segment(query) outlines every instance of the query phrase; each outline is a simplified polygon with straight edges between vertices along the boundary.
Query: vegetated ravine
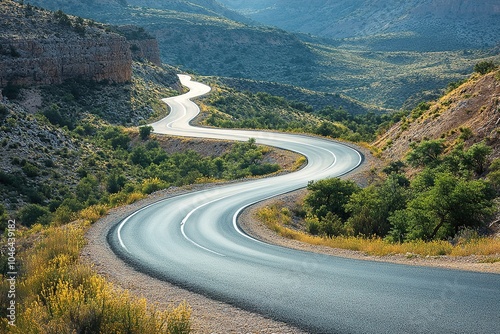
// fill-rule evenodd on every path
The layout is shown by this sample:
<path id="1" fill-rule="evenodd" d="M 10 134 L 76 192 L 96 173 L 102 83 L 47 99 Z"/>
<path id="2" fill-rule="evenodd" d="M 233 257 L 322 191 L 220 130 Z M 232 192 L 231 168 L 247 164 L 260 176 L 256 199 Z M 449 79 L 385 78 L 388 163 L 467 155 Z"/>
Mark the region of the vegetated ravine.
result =
<path id="1" fill-rule="evenodd" d="M 186 94 L 165 100 L 172 109 L 168 117 L 152 125 L 157 133 L 194 137 L 205 137 L 245 141 L 253 137 L 257 143 L 275 146 L 299 152 L 308 158 L 307 166 L 296 172 L 270 178 L 256 179 L 186 194 L 163 200 L 143 208 L 116 224 L 109 232 L 108 241 L 117 255 L 137 269 L 152 276 L 209 296 L 293 325 L 314 333 L 360 333 L 364 332 L 409 333 L 423 332 L 428 333 L 457 332 L 491 333 L 500 331 L 498 319 L 498 301 L 500 297 L 500 281 L 497 275 L 416 267 L 339 258 L 283 248 L 261 242 L 245 234 L 238 226 L 237 217 L 244 208 L 259 201 L 306 186 L 308 181 L 338 176 L 356 168 L 362 163 L 362 156 L 352 148 L 326 139 L 301 135 L 256 131 L 241 131 L 191 127 L 188 122 L 200 111 L 190 99 L 210 92 L 210 87 L 192 81 L 186 76 L 180 76 L 182 83 L 191 90 Z"/>

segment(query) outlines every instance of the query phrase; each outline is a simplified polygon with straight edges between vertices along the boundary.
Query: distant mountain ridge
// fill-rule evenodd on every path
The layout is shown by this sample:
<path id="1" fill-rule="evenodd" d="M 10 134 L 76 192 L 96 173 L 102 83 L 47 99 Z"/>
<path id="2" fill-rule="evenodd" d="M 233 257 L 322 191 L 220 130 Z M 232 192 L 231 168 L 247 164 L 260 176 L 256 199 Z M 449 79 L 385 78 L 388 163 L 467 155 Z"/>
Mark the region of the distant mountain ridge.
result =
<path id="1" fill-rule="evenodd" d="M 236 10 L 254 20 L 268 25 L 272 25 L 286 30 L 311 34 L 335 39 L 350 38 L 376 38 L 381 47 L 395 47 L 430 51 L 435 50 L 449 50 L 493 47 L 500 42 L 500 3 L 495 0 L 321 0 L 312 1 L 292 0 L 262 0 L 258 1 L 218 0 L 230 8 Z"/>
<path id="2" fill-rule="evenodd" d="M 141 26 L 158 40 L 162 61 L 187 71 L 193 71 L 202 75 L 238 78 L 264 81 L 296 86 L 319 92 L 351 97 L 375 108 L 398 109 L 405 105 L 411 108 L 420 102 L 440 95 L 436 91 L 472 72 L 474 64 L 495 54 L 489 51 L 465 50 L 442 52 L 421 52 L 398 50 L 400 42 L 397 38 L 373 38 L 324 41 L 301 34 L 294 34 L 281 29 L 259 25 L 254 25 L 231 20 L 223 13 L 225 9 L 212 0 L 175 0 L 171 1 L 143 0 L 23 0 L 32 4 L 55 10 L 60 9 L 74 15 L 112 24 Z M 377 47 L 390 45 L 396 51 L 386 50 L 378 51 Z M 402 42 L 408 42 L 405 36 L 398 35 Z M 140 7 L 140 3 L 151 7 Z M 308 4 L 316 6 L 317 1 Z"/>

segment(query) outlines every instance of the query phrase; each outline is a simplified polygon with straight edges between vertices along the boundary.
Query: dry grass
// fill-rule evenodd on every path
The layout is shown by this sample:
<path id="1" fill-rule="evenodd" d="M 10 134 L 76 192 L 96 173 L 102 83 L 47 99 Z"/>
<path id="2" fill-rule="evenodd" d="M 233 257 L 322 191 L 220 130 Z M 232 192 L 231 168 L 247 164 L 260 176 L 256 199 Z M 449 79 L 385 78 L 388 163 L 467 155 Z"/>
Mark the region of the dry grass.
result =
<path id="1" fill-rule="evenodd" d="M 38 241 L 33 246 L 18 256 L 23 258 L 22 274 L 18 279 L 16 295 L 16 326 L 9 326 L 4 316 L 0 323 L 0 332 L 21 333 L 164 333 L 178 334 L 190 332 L 190 321 L 191 309 L 186 303 L 164 310 L 158 310 L 155 305 L 148 305 L 145 299 L 132 296 L 128 291 L 118 289 L 95 272 L 90 266 L 79 263 L 79 253 L 85 242 L 84 236 L 85 228 L 77 223 L 61 227 L 50 227 L 36 233 Z M 2 278 L 0 282 L 0 292 L 2 296 L 6 295 L 9 287 L 6 279 Z M 9 301 L 1 299 L 1 305 Z M 6 309 L 7 305 L 2 305 L 2 309 Z"/>
<path id="2" fill-rule="evenodd" d="M 500 254 L 500 239 L 489 237 L 483 237 L 461 238 L 454 244 L 447 241 L 433 241 L 429 242 L 421 241 L 416 241 L 400 243 L 392 243 L 378 237 L 368 238 L 349 236 L 339 236 L 330 238 L 312 235 L 286 227 L 290 219 L 288 214 L 283 212 L 276 206 L 266 206 L 257 211 L 257 218 L 261 221 L 270 229 L 284 237 L 310 244 L 363 252 L 370 255 L 381 256 L 400 254 L 411 256 L 439 256 L 443 255 L 454 256 L 485 255 L 485 256 Z"/>

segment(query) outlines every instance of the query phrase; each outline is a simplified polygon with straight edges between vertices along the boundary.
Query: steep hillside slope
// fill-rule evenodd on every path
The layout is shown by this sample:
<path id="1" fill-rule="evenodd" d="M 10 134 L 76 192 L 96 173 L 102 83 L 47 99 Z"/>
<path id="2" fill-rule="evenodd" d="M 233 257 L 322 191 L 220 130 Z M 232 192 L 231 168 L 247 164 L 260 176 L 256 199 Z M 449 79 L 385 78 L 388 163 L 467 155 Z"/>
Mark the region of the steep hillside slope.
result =
<path id="1" fill-rule="evenodd" d="M 224 17 L 235 21 L 249 23 L 252 21 L 244 16 L 221 5 L 218 1 L 212 0 L 172 0 L 168 1 L 160 0 L 125 0 L 130 6 L 136 6 L 169 10 L 173 10 L 183 12 L 201 14 L 212 16 Z"/>
<path id="2" fill-rule="evenodd" d="M 386 111 L 380 108 L 377 108 L 372 105 L 365 104 L 342 94 L 316 91 L 310 90 L 297 86 L 282 84 L 276 82 L 260 81 L 240 78 L 220 77 L 217 80 L 226 85 L 240 91 L 248 91 L 253 93 L 266 92 L 272 95 L 283 97 L 290 101 L 301 102 L 311 106 L 317 111 L 328 106 L 338 109 L 340 108 L 345 110 L 352 114 L 362 114 L 367 112 L 373 112 L 378 113 Z"/>
<path id="3" fill-rule="evenodd" d="M 238 10 L 254 20 L 288 30 L 312 34 L 331 38 L 376 37 L 375 39 L 365 41 L 371 44 L 392 49 L 427 50 L 450 50 L 466 48 L 479 48 L 490 47 L 500 42 L 498 35 L 500 27 L 500 4 L 494 0 L 413 0 L 409 1 L 389 0 L 341 0 L 301 1 L 297 0 L 257 1 L 219 0 L 230 8 Z"/>
<path id="4" fill-rule="evenodd" d="M 412 143 L 417 143 L 423 140 L 442 139 L 448 147 L 452 147 L 459 139 L 464 140 L 467 147 L 475 143 L 483 141 L 494 149 L 492 158 L 500 158 L 500 70 L 481 76 L 476 74 L 463 84 L 438 100 L 413 111 L 411 115 L 392 127 L 373 144 L 383 151 L 383 156 L 393 161 L 403 158 L 409 150 Z"/>

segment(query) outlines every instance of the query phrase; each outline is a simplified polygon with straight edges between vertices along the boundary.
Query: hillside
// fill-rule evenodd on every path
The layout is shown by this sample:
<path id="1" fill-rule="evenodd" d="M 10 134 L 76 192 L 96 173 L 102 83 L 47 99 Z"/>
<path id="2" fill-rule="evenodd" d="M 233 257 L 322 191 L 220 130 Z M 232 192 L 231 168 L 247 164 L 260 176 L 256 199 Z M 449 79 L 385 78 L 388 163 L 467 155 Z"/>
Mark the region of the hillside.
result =
<path id="1" fill-rule="evenodd" d="M 251 20 L 244 16 L 221 5 L 218 1 L 212 0 L 172 0 L 168 1 L 158 0 L 125 0 L 128 5 L 142 7 L 154 8 L 167 10 L 171 10 L 196 14 L 201 14 L 211 16 L 223 17 L 235 21 L 247 23 L 251 23 Z"/>
<path id="2" fill-rule="evenodd" d="M 224 77 L 217 77 L 218 81 L 239 91 L 248 91 L 253 93 L 266 92 L 272 95 L 283 97 L 290 101 L 302 102 L 314 108 L 314 110 L 319 110 L 328 106 L 333 107 L 337 109 L 342 108 L 352 114 L 362 114 L 368 112 L 374 112 L 379 113 L 385 110 L 372 106 L 351 98 L 342 94 L 309 90 L 301 87 L 274 82 L 250 80 L 251 79 Z"/>
<path id="3" fill-rule="evenodd" d="M 11 59 L 29 59 L 31 64 L 19 63 L 14 71 L 1 71 L 9 75 L 7 85 L 0 90 L 0 209 L 7 208 L 25 227 L 37 222 L 47 224 L 49 219 L 59 220 L 61 210 L 65 211 L 64 222 L 86 207 L 100 203 L 112 205 L 135 192 L 146 193 L 176 185 L 190 184 L 202 181 L 224 180 L 270 173 L 278 170 L 294 157 L 249 144 L 180 140 L 140 133 L 135 127 L 166 115 L 169 109 L 160 99 L 182 93 L 177 74 L 179 70 L 166 65 L 160 66 L 151 61 L 156 59 L 158 49 L 150 36 L 140 29 L 129 26 L 106 26 L 85 21 L 85 36 L 74 37 L 74 23 L 80 20 L 58 12 L 50 12 L 8 1 L 0 3 L 3 13 L 7 13 L 2 33 L 7 44 L 14 40 L 20 26 L 34 29 L 28 37 L 33 40 L 31 44 L 44 43 L 40 50 L 50 43 L 52 31 L 59 44 L 73 46 L 72 54 L 57 51 L 44 53 L 44 58 L 36 57 L 37 47 L 27 50 L 19 48 L 20 56 L 4 55 L 0 59 L 0 66 L 9 66 Z M 66 69 L 66 62 L 77 62 L 80 68 L 90 69 L 96 60 L 79 57 L 93 48 L 83 48 L 73 41 L 86 41 L 87 25 L 122 42 L 129 58 L 128 67 L 122 67 L 131 73 L 126 81 L 118 81 L 108 77 L 85 76 Z M 39 63 L 62 64 L 62 75 L 29 82 L 24 78 L 36 78 Z M 252 157 L 252 161 L 241 167 L 243 157 L 242 150 Z M 104 44 L 107 40 L 94 33 L 92 43 Z M 61 25 L 53 16 L 57 15 L 72 23 Z M 104 59 L 109 55 L 104 52 L 99 56 Z M 28 9 L 31 15 L 24 15 Z"/>
<path id="4" fill-rule="evenodd" d="M 227 19 L 222 15 L 216 15 L 209 9 L 195 11 L 181 7 L 177 10 L 126 6 L 115 1 L 98 1 L 89 6 L 76 6 L 74 1 L 62 3 L 56 0 L 29 0 L 34 4 L 54 9 L 63 8 L 73 14 L 114 24 L 134 24 L 142 27 L 157 38 L 163 62 L 205 75 L 239 78 L 282 83 L 325 93 L 342 94 L 376 107 L 398 109 L 407 103 L 412 107 L 417 102 L 439 95 L 439 90 L 450 82 L 461 79 L 472 71 L 474 64 L 496 53 L 488 51 L 445 51 L 441 52 L 381 51 L 347 41 L 333 45 L 325 43 L 321 40 L 292 34 L 280 29 L 251 25 Z M 159 7 L 157 1 L 137 2 L 136 4 L 144 3 Z M 178 2 L 162 2 L 172 6 Z"/>
<path id="5" fill-rule="evenodd" d="M 259 1 L 219 0 L 225 5 L 259 22 L 291 31 L 306 33 L 336 39 L 355 39 L 354 43 L 366 44 L 379 49 L 423 51 L 437 51 L 492 47 L 499 43 L 498 32 L 500 28 L 500 6 L 496 0 L 414 0 L 401 2 L 397 0 L 343 0 L 303 1 L 295 0 Z"/>
<path id="6" fill-rule="evenodd" d="M 410 145 L 425 140 L 437 140 L 442 139 L 449 149 L 453 148 L 462 139 L 468 148 L 473 144 L 483 141 L 494 150 L 491 159 L 500 157 L 500 70 L 496 71 L 485 75 L 476 74 L 464 83 L 439 99 L 414 110 L 409 116 L 393 126 L 373 144 L 383 151 L 382 156 L 391 161 L 403 159 L 410 149 Z"/>

